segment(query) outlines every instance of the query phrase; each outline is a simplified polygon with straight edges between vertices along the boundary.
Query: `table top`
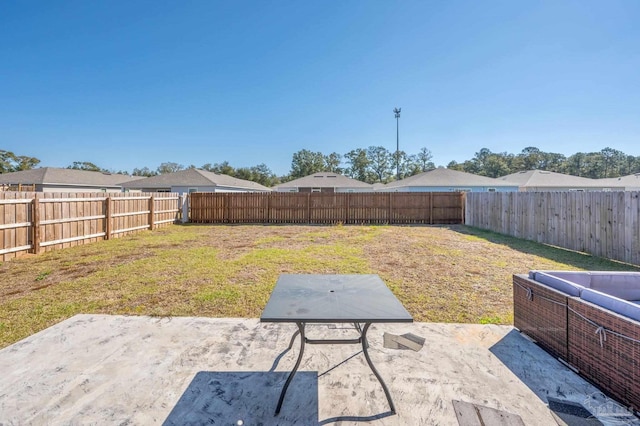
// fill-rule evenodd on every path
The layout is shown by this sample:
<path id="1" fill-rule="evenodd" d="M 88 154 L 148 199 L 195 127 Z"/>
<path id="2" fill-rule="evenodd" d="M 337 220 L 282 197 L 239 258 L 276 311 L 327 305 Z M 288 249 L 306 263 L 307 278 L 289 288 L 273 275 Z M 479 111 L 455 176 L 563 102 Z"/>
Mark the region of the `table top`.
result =
<path id="1" fill-rule="evenodd" d="M 412 322 L 413 318 L 380 278 L 378 275 L 367 274 L 349 275 L 294 274 L 282 274 L 279 278 L 260 319 L 261 322 L 276 322 L 341 323 Z"/>

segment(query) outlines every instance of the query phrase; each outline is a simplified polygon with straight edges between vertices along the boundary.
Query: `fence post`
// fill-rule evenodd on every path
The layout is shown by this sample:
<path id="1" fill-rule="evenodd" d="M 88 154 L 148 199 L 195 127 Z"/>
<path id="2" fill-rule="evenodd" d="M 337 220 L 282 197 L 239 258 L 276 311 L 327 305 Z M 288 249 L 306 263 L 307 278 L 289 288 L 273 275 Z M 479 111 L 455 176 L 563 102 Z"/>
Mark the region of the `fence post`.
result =
<path id="1" fill-rule="evenodd" d="M 229 221 L 229 202 L 228 193 L 223 193 L 222 196 L 224 208 L 223 213 L 223 223 L 228 223 Z"/>
<path id="2" fill-rule="evenodd" d="M 182 205 L 181 207 L 182 211 L 182 218 L 180 222 L 185 223 L 189 222 L 189 204 L 191 196 L 190 195 L 185 193 L 181 195 L 181 199 Z"/>
<path id="3" fill-rule="evenodd" d="M 40 236 L 41 232 L 40 227 L 40 207 L 39 198 L 38 194 L 34 194 L 34 198 L 32 206 L 32 224 L 33 228 L 32 237 L 32 251 L 35 255 L 40 253 Z"/>
<path id="4" fill-rule="evenodd" d="M 111 197 L 107 196 L 105 200 L 105 240 L 109 240 L 111 235 L 112 225 L 111 220 L 112 222 L 111 211 Z"/>
<path id="5" fill-rule="evenodd" d="M 310 224 L 311 224 L 311 204 L 310 206 L 311 193 L 308 193 L 307 196 L 307 223 Z"/>
<path id="6" fill-rule="evenodd" d="M 433 192 L 430 192 L 429 195 L 430 212 L 429 213 L 429 224 L 432 225 L 433 225 Z"/>
<path id="7" fill-rule="evenodd" d="M 388 195 L 388 218 L 387 222 L 388 224 L 392 224 L 392 192 L 389 192 Z"/>
<path id="8" fill-rule="evenodd" d="M 155 213 L 155 209 L 154 196 L 150 194 L 149 205 L 149 229 L 152 230 L 154 229 Z"/>
<path id="9" fill-rule="evenodd" d="M 350 193 L 347 192 L 346 195 L 346 199 L 345 204 L 346 202 L 345 217 L 344 224 L 347 225 L 349 220 L 350 199 Z"/>
<path id="10" fill-rule="evenodd" d="M 270 223 L 270 217 L 271 217 L 270 213 L 271 197 L 271 193 L 266 193 L 267 201 L 266 215 L 265 219 L 265 223 Z"/>

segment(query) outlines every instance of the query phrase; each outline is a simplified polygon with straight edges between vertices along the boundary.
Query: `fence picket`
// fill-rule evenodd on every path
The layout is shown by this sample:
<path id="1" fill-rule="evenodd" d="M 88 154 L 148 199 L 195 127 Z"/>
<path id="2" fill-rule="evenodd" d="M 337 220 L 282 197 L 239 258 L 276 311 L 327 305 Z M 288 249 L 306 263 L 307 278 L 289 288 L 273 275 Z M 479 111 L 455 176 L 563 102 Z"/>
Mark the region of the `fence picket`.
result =
<path id="1" fill-rule="evenodd" d="M 331 224 L 339 223 L 352 224 L 387 224 L 391 223 L 406 224 L 451 224 L 462 223 L 464 216 L 464 194 L 460 193 L 272 193 L 265 194 L 250 193 L 192 193 L 190 197 L 190 221 L 197 223 L 298 223 Z M 224 206 L 222 209 L 209 206 Z"/>
<path id="2" fill-rule="evenodd" d="M 91 193 L 54 193 L 0 192 L 0 261 L 5 261 L 28 252 L 37 253 L 89 243 L 105 239 L 118 237 L 142 230 L 166 226 L 180 218 L 179 201 L 177 194 L 137 194 L 133 196 L 125 193 L 108 195 Z M 127 216 L 119 217 L 109 217 L 113 212 L 120 212 Z M 106 201 L 110 197 L 112 209 L 107 207 Z M 151 200 L 161 207 L 151 206 Z"/>
<path id="3" fill-rule="evenodd" d="M 523 192 L 503 194 L 499 193 L 467 193 L 466 224 L 472 226 L 543 243 L 550 244 L 598 256 L 633 264 L 640 264 L 640 192 L 616 192 Z M 513 200 L 507 204 L 503 201 L 508 198 Z"/>

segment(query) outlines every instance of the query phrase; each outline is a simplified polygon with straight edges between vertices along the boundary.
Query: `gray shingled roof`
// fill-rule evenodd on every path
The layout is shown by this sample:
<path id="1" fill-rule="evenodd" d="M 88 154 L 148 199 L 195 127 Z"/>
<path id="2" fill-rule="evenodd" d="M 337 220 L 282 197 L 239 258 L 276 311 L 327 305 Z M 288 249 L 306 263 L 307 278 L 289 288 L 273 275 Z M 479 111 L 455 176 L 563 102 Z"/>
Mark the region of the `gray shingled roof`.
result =
<path id="1" fill-rule="evenodd" d="M 497 179 L 505 181 L 515 182 L 521 187 L 572 187 L 602 187 L 603 183 L 598 180 L 547 171 L 537 170 L 531 170 L 514 173 Z"/>
<path id="2" fill-rule="evenodd" d="M 92 186 L 99 187 L 119 187 L 121 183 L 133 180 L 137 178 L 132 176 L 99 172 L 49 167 L 40 168 L 22 171 L 0 174 L 0 183 L 5 184 L 16 184 L 43 185 L 41 184 L 56 185 Z"/>
<path id="3" fill-rule="evenodd" d="M 448 186 L 457 187 L 497 187 L 511 186 L 518 187 L 517 183 L 500 181 L 496 179 L 440 167 L 397 181 L 391 182 L 386 185 L 383 189 L 407 187 L 444 187 Z"/>
<path id="4" fill-rule="evenodd" d="M 597 179 L 603 187 L 609 187 L 616 188 L 614 187 L 623 188 L 640 188 L 640 173 L 633 174 L 615 178 L 609 178 Z"/>
<path id="5" fill-rule="evenodd" d="M 187 169 L 178 172 L 163 174 L 131 182 L 127 182 L 122 185 L 124 188 L 135 189 L 153 189 L 168 188 L 182 186 L 188 187 L 209 186 L 220 186 L 259 191 L 270 191 L 270 189 L 258 183 L 229 176 L 198 169 Z"/>
<path id="6" fill-rule="evenodd" d="M 336 173 L 326 172 L 313 173 L 314 174 L 297 179 L 284 183 L 278 185 L 273 188 L 275 190 L 279 188 L 343 188 L 372 188 L 372 184 L 365 183 Z"/>

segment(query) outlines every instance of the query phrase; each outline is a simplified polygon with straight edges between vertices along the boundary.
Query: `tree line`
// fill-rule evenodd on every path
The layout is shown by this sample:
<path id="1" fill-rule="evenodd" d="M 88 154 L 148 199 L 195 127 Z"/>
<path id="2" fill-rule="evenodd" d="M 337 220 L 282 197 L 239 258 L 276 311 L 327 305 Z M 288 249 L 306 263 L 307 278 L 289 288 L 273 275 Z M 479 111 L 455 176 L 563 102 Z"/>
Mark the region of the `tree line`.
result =
<path id="1" fill-rule="evenodd" d="M 36 157 L 22 156 L 17 155 L 12 152 L 0 149 L 0 174 L 19 171 L 28 170 L 33 168 L 41 162 Z"/>
<path id="2" fill-rule="evenodd" d="M 421 148 L 417 154 L 408 154 L 403 151 L 392 152 L 382 146 L 371 146 L 365 149 L 359 148 L 350 151 L 343 155 L 334 152 L 325 156 L 322 152 L 314 152 L 304 149 L 293 154 L 291 170 L 288 176 L 283 177 L 284 181 L 295 179 L 319 172 L 333 172 L 346 175 L 363 182 L 372 183 L 386 183 L 396 179 L 401 179 L 435 168 L 435 164 L 431 161 L 433 156 L 427 148 Z"/>
<path id="3" fill-rule="evenodd" d="M 381 146 L 372 146 L 366 149 L 359 148 L 342 155 L 335 152 L 326 155 L 321 152 L 315 152 L 305 149 L 293 153 L 290 173 L 283 176 L 277 176 L 266 164 L 262 163 L 256 166 L 235 168 L 226 161 L 219 163 L 207 163 L 198 168 L 220 174 L 224 174 L 238 178 L 253 181 L 269 187 L 319 172 L 332 172 L 346 175 L 361 181 L 371 183 L 381 182 L 385 183 L 395 179 L 398 175 L 402 178 L 435 168 L 431 152 L 424 147 L 415 155 L 407 155 L 404 151 L 392 152 Z M 152 170 L 147 167 L 134 169 L 132 175 L 137 176 L 152 176 L 197 167 L 193 165 L 186 167 L 179 164 L 170 162 L 161 164 L 157 169 Z"/>
<path id="4" fill-rule="evenodd" d="M 511 154 L 506 152 L 496 153 L 484 148 L 477 152 L 473 158 L 460 163 L 453 161 L 448 164 L 447 168 L 490 177 L 500 177 L 521 171 L 534 170 L 542 170 L 595 179 L 602 178 L 608 178 L 624 176 L 640 172 L 640 156 L 627 155 L 621 151 L 607 147 L 598 152 L 579 152 L 567 157 L 562 154 L 541 151 L 534 147 L 526 147 L 518 154 Z"/>
<path id="5" fill-rule="evenodd" d="M 344 154 L 334 152 L 326 154 L 305 149 L 296 152 L 292 155 L 291 170 L 287 175 L 278 176 L 264 163 L 249 167 L 234 167 L 227 162 L 203 164 L 200 169 L 256 182 L 269 187 L 318 172 L 332 172 L 342 174 L 367 183 L 385 183 L 398 179 L 402 179 L 435 168 L 431 151 L 422 147 L 417 154 L 408 154 L 403 151 L 391 151 L 381 146 L 369 146 L 371 147 L 354 149 Z M 534 147 L 527 147 L 517 154 L 504 152 L 495 153 L 486 148 L 481 149 L 474 157 L 461 163 L 450 161 L 447 168 L 489 177 L 499 177 L 521 171 L 534 170 L 543 170 L 590 178 L 618 177 L 640 172 L 640 156 L 627 155 L 620 151 L 607 147 L 598 152 L 577 153 L 567 157 L 562 154 L 541 151 Z M 38 158 L 14 154 L 5 150 L 0 150 L 0 173 L 5 173 L 32 169 L 40 163 Z M 186 166 L 173 162 L 163 162 L 155 170 L 148 167 L 134 168 L 131 175 L 148 177 L 197 167 L 193 165 Z M 67 169 L 95 171 L 114 173 L 130 174 L 126 171 L 115 171 L 102 168 L 90 162 L 74 161 Z"/>

